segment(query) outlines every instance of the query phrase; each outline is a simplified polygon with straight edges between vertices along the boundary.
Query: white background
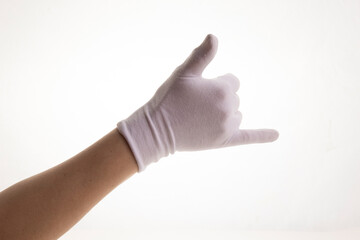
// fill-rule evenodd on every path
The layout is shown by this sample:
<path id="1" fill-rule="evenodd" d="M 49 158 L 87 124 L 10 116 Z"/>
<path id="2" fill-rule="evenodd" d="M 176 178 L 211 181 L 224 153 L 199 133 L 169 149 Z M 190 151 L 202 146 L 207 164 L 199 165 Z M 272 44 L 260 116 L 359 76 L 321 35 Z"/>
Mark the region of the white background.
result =
<path id="1" fill-rule="evenodd" d="M 229 1 L 196 1 L 190 0 L 168 1 L 112 1 L 96 0 L 40 1 L 20 1 L 0 0 L 0 191 L 16 182 L 62 162 L 85 148 L 114 128 L 117 122 L 127 117 L 150 98 L 159 86 L 202 40 L 210 32 L 219 38 L 218 54 L 205 72 L 205 77 L 213 77 L 231 72 L 240 79 L 240 109 L 243 114 L 242 128 L 275 128 L 281 133 L 278 141 L 273 143 L 191 153 L 178 153 L 148 167 L 146 171 L 136 175 L 116 189 L 61 239 L 290 239 L 358 239 L 360 235 L 360 126 L 360 2 L 355 0 L 311 1 Z"/>

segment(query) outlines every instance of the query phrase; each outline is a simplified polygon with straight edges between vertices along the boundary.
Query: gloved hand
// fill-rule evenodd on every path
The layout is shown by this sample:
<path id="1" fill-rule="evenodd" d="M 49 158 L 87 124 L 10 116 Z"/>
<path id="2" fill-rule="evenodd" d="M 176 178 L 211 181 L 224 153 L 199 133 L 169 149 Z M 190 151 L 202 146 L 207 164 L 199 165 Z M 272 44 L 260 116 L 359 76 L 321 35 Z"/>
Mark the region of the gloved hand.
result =
<path id="1" fill-rule="evenodd" d="M 202 44 L 192 52 L 183 64 L 178 67 L 156 92 L 151 99 L 128 118 L 118 123 L 118 130 L 126 139 L 136 159 L 140 171 L 144 170 L 149 164 L 176 151 L 192 151 L 210 149 L 253 143 L 261 143 L 275 141 L 278 137 L 278 132 L 272 129 L 240 130 L 239 126 L 243 115 L 238 111 L 239 103 L 239 98 L 236 93 L 239 87 L 239 80 L 230 73 L 213 79 L 204 79 L 201 74 L 205 68 L 215 56 L 217 49 L 217 40 L 215 36 L 209 34 Z"/>

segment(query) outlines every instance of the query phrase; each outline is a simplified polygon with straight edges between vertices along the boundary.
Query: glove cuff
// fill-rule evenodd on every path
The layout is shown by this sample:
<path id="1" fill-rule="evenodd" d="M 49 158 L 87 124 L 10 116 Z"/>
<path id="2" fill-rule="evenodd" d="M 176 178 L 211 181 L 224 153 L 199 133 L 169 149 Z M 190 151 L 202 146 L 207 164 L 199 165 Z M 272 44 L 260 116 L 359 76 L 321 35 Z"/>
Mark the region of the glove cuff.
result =
<path id="1" fill-rule="evenodd" d="M 151 111 L 151 108 L 146 104 L 135 112 L 128 118 L 118 123 L 117 126 L 118 131 L 122 134 L 127 141 L 134 155 L 140 172 L 144 170 L 151 162 L 157 162 L 160 158 L 168 156 L 170 152 L 173 154 L 175 150 L 175 146 L 173 134 L 170 128 L 167 127 L 166 120 L 161 111 L 157 112 Z"/>

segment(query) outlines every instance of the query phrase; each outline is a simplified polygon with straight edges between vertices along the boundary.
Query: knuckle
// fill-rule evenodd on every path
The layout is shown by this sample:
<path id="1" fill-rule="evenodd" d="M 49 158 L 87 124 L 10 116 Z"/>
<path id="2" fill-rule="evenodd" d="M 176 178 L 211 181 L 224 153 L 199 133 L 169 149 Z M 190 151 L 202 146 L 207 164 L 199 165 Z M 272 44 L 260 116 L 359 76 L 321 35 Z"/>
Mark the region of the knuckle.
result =
<path id="1" fill-rule="evenodd" d="M 228 73 L 224 76 L 226 76 L 226 78 L 235 80 L 239 80 L 238 79 L 235 75 L 231 73 Z"/>
<path id="2" fill-rule="evenodd" d="M 227 130 L 225 125 L 224 124 L 220 124 L 219 128 L 218 129 L 217 134 L 218 138 L 222 139 L 226 138 L 227 134 Z"/>
<path id="3" fill-rule="evenodd" d="M 218 85 L 214 90 L 214 94 L 217 99 L 223 101 L 226 99 L 227 93 L 226 88 L 222 87 L 224 86 Z"/>
<path id="4" fill-rule="evenodd" d="M 224 121 L 221 125 L 220 130 L 220 137 L 223 139 L 229 138 L 228 137 L 231 133 L 231 128 L 229 128 L 228 123 L 227 125 Z"/>
<path id="5" fill-rule="evenodd" d="M 234 75 L 231 73 L 229 73 L 225 75 L 229 86 L 231 89 L 232 90 L 238 90 L 239 86 L 240 86 L 240 82 L 238 78 Z"/>

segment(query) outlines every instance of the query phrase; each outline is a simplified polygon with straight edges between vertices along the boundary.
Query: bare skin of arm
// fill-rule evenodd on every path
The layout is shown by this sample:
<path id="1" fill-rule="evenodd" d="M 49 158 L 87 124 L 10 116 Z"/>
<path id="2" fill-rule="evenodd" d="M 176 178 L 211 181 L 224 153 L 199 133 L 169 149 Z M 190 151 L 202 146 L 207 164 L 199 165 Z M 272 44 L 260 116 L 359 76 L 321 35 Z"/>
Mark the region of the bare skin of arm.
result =
<path id="1" fill-rule="evenodd" d="M 118 131 L 115 129 L 101 139 L 80 153 L 66 161 L 46 171 L 26 179 L 0 192 L 0 239 L 28 239 L 57 239 L 73 226 L 90 210 L 103 198 L 121 183 L 137 172 L 138 168 L 134 157 L 126 141 Z"/>

